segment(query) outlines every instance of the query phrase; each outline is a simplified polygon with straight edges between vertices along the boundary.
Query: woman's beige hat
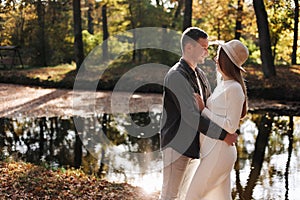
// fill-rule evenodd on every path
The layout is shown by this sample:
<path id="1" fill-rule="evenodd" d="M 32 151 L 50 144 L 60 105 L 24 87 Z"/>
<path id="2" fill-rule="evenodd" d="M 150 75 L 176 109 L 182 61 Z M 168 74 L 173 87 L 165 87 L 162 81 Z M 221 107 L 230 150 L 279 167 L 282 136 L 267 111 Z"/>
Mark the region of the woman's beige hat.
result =
<path id="1" fill-rule="evenodd" d="M 235 39 L 225 43 L 223 41 L 223 43 L 219 41 L 217 42 L 215 42 L 215 44 L 217 43 L 218 44 L 223 48 L 227 55 L 234 64 L 240 69 L 245 72 L 246 72 L 244 68 L 242 66 L 248 58 L 249 54 L 248 49 L 243 43 L 238 40 Z"/>

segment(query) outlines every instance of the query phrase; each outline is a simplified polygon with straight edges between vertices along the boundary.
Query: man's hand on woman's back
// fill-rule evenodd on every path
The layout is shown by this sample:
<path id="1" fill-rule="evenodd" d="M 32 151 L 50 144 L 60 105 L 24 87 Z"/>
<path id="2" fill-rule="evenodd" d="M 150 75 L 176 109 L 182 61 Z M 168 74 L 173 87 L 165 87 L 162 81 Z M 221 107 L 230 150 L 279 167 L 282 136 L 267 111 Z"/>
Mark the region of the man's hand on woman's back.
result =
<path id="1" fill-rule="evenodd" d="M 237 133 L 228 133 L 224 139 L 225 142 L 229 145 L 234 146 L 237 141 L 238 135 Z"/>

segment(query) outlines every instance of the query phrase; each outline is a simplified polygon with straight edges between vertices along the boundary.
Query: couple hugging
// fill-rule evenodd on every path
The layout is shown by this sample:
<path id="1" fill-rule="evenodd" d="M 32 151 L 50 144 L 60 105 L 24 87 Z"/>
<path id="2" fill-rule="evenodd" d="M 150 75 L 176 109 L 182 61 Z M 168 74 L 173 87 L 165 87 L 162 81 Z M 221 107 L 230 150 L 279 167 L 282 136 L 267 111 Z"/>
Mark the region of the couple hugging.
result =
<path id="1" fill-rule="evenodd" d="M 226 43 L 219 43 L 217 55 L 214 59 L 217 67 L 217 73 L 221 74 L 221 79 L 212 94 L 209 82 L 204 73 L 196 64 L 203 63 L 208 54 L 208 50 L 209 42 L 207 33 L 196 27 L 190 27 L 183 32 L 181 39 L 182 58 L 173 66 L 166 75 L 164 82 L 163 105 L 163 111 L 161 125 L 161 144 L 163 152 L 163 182 L 160 200 L 166 200 L 176 199 L 185 200 L 231 200 L 231 190 L 230 173 L 237 158 L 235 143 L 237 139 L 237 130 L 239 126 L 240 119 L 246 115 L 247 109 L 247 96 L 245 84 L 241 72 L 245 71 L 242 67 L 249 55 L 248 50 L 239 40 L 232 40 Z"/>

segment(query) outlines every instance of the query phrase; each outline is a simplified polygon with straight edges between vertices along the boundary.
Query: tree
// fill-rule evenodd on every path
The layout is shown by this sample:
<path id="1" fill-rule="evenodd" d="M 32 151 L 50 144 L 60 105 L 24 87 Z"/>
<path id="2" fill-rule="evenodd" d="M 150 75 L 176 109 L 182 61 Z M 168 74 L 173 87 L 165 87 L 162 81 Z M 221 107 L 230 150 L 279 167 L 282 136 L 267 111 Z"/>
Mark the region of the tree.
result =
<path id="1" fill-rule="evenodd" d="M 252 158 L 251 169 L 247 183 L 246 187 L 245 187 L 244 191 L 240 191 L 240 199 L 252 199 L 253 189 L 254 188 L 258 178 L 259 178 L 260 172 L 262 168 L 265 155 L 266 147 L 267 147 L 272 127 L 273 115 L 274 114 L 269 114 L 258 118 L 256 124 L 258 124 L 259 128 L 259 132 L 257 136 L 255 144 L 255 149 Z"/>
<path id="2" fill-rule="evenodd" d="M 94 7 L 93 3 L 88 1 L 87 3 L 88 5 L 88 9 L 87 13 L 88 17 L 87 15 L 88 21 L 88 31 L 90 34 L 94 34 L 94 24 L 93 20 L 94 20 L 92 15 L 94 8 Z"/>
<path id="3" fill-rule="evenodd" d="M 292 9 L 291 0 L 284 1 L 270 1 L 266 2 L 266 9 L 268 12 L 269 17 L 268 22 L 269 20 L 269 26 L 271 42 L 272 53 L 275 65 L 277 62 L 281 63 L 285 63 L 289 62 L 291 57 L 292 51 L 292 34 L 293 28 L 293 13 L 294 9 Z M 281 46 L 285 41 L 286 47 Z"/>
<path id="4" fill-rule="evenodd" d="M 297 48 L 298 32 L 299 15 L 299 2 L 298 0 L 294 0 L 295 4 L 294 22 L 294 32 L 293 43 L 292 60 L 292 64 L 297 64 Z"/>
<path id="5" fill-rule="evenodd" d="M 201 1 L 195 1 L 193 4 L 193 19 L 195 22 L 195 26 L 198 26 L 205 30 L 210 36 L 210 39 L 215 40 L 222 40 L 227 41 L 233 39 L 235 35 L 237 16 L 237 5 L 236 0 L 232 1 L 233 0 L 205 0 Z M 252 18 L 249 15 L 248 10 L 250 6 L 247 6 L 243 9 L 246 9 L 240 17 L 240 21 L 244 26 L 248 28 L 247 21 Z M 242 35 L 242 30 L 240 30 L 240 31 Z"/>
<path id="6" fill-rule="evenodd" d="M 242 18 L 243 8 L 244 0 L 238 0 L 237 18 L 236 22 L 235 35 L 235 39 L 240 39 L 241 35 L 242 27 Z"/>
<path id="7" fill-rule="evenodd" d="M 80 0 L 73 0 L 73 10 L 74 28 L 75 43 L 74 41 L 75 54 L 76 68 L 78 71 L 80 67 L 84 60 L 83 46 L 82 35 L 81 16 L 81 9 Z"/>
<path id="8" fill-rule="evenodd" d="M 253 0 L 253 2 L 256 18 L 259 36 L 259 43 L 261 55 L 262 64 L 262 68 L 264 75 L 265 78 L 269 78 L 275 76 L 276 76 L 276 74 L 273 57 L 272 55 L 271 44 L 269 29 L 267 11 L 266 13 L 265 6 L 263 0 Z"/>
<path id="9" fill-rule="evenodd" d="M 81 139 L 80 134 L 83 134 L 84 130 L 84 119 L 80 117 L 76 117 L 72 119 L 74 120 L 74 124 L 76 124 L 75 128 L 74 126 L 75 135 L 74 150 L 74 167 L 77 169 L 79 169 L 82 164 L 82 148 L 83 144 Z"/>
<path id="10" fill-rule="evenodd" d="M 175 10 L 173 19 L 172 20 L 171 28 L 175 29 L 176 28 L 176 24 L 178 23 L 176 23 L 179 19 L 179 18 L 183 4 L 183 0 L 178 0 L 177 6 Z"/>
<path id="11" fill-rule="evenodd" d="M 43 66 L 45 66 L 47 65 L 46 58 L 46 49 L 45 32 L 45 9 L 43 4 L 41 0 L 38 0 L 36 3 L 36 7 L 37 13 L 39 30 L 38 33 L 38 39 L 39 43 L 38 48 L 38 55 L 39 62 L 37 62 Z"/>
<path id="12" fill-rule="evenodd" d="M 141 14 L 141 6 L 140 2 L 136 3 L 137 2 L 129 2 L 129 7 L 128 5 L 130 16 L 129 18 L 131 23 L 130 23 L 133 30 L 133 45 L 134 47 L 132 57 L 132 61 L 135 62 L 136 62 L 138 56 L 139 59 L 141 59 L 141 54 L 139 50 L 137 48 L 137 42 L 138 42 L 136 38 L 136 32 L 135 28 L 139 27 L 141 24 L 140 20 Z"/>
<path id="13" fill-rule="evenodd" d="M 133 30 L 132 33 L 132 40 L 129 42 L 133 44 L 132 61 L 134 62 L 140 62 L 145 60 L 145 54 L 143 54 L 143 50 L 139 49 L 139 47 L 141 40 L 142 36 L 138 36 L 137 37 L 135 28 L 148 27 L 166 27 L 166 24 L 171 24 L 169 19 L 169 15 L 167 15 L 161 7 L 156 7 L 148 0 L 127 0 L 123 2 L 124 4 L 124 8 L 125 6 L 129 9 L 127 9 L 128 15 L 124 17 L 123 22 L 124 24 L 127 20 L 128 24 L 127 28 Z M 148 17 L 143 17 L 146 16 Z"/>
<path id="14" fill-rule="evenodd" d="M 187 28 L 192 26 L 192 9 L 193 1 L 191 0 L 185 0 L 184 18 L 183 23 L 183 27 L 182 31 L 183 31 Z"/>
<path id="15" fill-rule="evenodd" d="M 102 6 L 102 20 L 103 36 L 102 52 L 103 58 L 104 61 L 108 59 L 108 45 L 107 40 L 109 36 L 108 30 L 107 19 L 107 8 L 106 4 Z"/>

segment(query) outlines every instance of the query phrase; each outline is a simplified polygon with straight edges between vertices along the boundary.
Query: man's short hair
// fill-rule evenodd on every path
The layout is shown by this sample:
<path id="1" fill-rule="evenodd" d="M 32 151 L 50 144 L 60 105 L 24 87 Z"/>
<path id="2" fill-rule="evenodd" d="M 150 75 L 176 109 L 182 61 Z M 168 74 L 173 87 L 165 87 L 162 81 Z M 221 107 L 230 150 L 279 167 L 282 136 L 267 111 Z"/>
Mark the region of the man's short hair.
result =
<path id="1" fill-rule="evenodd" d="M 201 29 L 197 27 L 188 27 L 183 33 L 181 39 L 181 46 L 182 52 L 184 51 L 184 47 L 187 43 L 194 42 L 199 40 L 199 38 L 207 39 L 208 38 L 208 34 L 204 31 Z"/>

